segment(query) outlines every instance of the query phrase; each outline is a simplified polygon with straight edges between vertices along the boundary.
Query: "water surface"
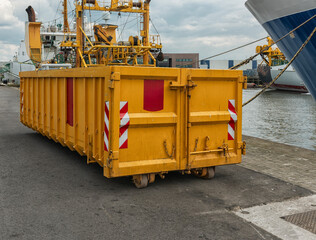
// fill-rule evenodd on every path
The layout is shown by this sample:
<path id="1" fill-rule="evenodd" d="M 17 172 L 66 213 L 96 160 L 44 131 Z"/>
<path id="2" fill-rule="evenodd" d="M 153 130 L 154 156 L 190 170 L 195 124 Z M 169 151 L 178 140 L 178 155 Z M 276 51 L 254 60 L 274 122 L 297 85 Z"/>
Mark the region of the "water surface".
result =
<path id="1" fill-rule="evenodd" d="M 282 91 L 268 90 L 251 103 L 243 108 L 243 134 L 250 136 L 256 137 L 305 148 L 313 150 L 316 150 L 316 103 L 310 94 L 304 94 Z M 248 90 L 244 90 L 243 97 L 244 95 L 244 102 L 256 94 L 259 90 L 250 89 Z"/>

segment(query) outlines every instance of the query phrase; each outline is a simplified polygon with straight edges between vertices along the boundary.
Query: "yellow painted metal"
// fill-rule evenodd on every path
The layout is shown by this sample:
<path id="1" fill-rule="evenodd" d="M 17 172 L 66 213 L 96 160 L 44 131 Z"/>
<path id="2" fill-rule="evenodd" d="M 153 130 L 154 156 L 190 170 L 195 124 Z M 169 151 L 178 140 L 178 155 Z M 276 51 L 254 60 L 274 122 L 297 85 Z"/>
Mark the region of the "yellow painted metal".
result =
<path id="1" fill-rule="evenodd" d="M 267 39 L 268 45 L 258 46 L 256 48 L 256 52 L 259 53 L 260 53 L 267 65 L 272 66 L 273 66 L 273 61 L 275 61 L 284 62 L 286 59 L 284 55 L 280 50 L 279 48 L 273 48 L 268 46 L 272 46 L 274 43 L 274 41 L 269 37 L 267 37 Z M 269 59 L 265 59 L 265 56 L 269 57 L 267 58 Z"/>
<path id="2" fill-rule="evenodd" d="M 70 32 L 70 29 L 68 21 L 68 9 L 67 0 L 64 0 L 63 3 L 63 12 L 64 24 L 63 28 L 64 26 L 64 33 L 66 33 Z"/>
<path id="3" fill-rule="evenodd" d="M 170 171 L 188 171 L 214 166 L 240 163 L 245 146 L 242 140 L 242 88 L 244 84 L 244 79 L 242 71 L 136 67 L 118 66 L 105 66 L 101 67 L 27 72 L 20 73 L 21 80 L 20 119 L 23 124 L 80 154 L 87 156 L 87 163 L 96 162 L 104 169 L 104 176 L 110 178 L 115 177 L 156 173 L 161 175 Z M 164 81 L 164 103 L 163 110 L 155 112 L 144 111 L 144 80 L 151 80 Z M 128 110 L 130 121 L 128 133 L 128 149 L 119 149 L 120 127 L 120 105 L 121 101 L 128 102 Z M 230 120 L 228 105 L 228 100 L 235 100 L 238 119 L 236 124 L 235 135 L 235 140 L 228 140 L 228 124 Z M 73 126 L 67 125 L 67 82 L 68 78 L 73 79 Z M 109 152 L 105 151 L 104 144 L 104 124 L 105 104 L 108 100 L 110 109 L 109 124 Z"/>
<path id="4" fill-rule="evenodd" d="M 99 65 L 126 65 L 154 67 L 156 66 L 156 60 L 150 51 L 161 51 L 162 47 L 160 39 L 160 36 L 150 36 L 149 33 L 150 9 L 150 1 L 144 0 L 135 1 L 131 0 L 112 0 L 111 3 L 100 0 L 82 0 L 81 2 L 77 1 L 75 2 L 76 14 L 76 25 L 77 29 L 76 42 L 68 41 L 63 41 L 60 46 L 63 47 L 71 47 L 76 48 L 76 67 L 96 66 L 92 63 L 95 62 Z M 103 41 L 92 42 L 84 31 L 82 26 L 83 22 L 83 13 L 85 10 L 90 11 L 123 12 L 141 14 L 141 34 L 142 40 L 139 40 L 139 44 L 135 45 L 130 42 L 124 42 L 116 43 L 116 27 L 112 26 L 107 26 L 103 27 L 99 26 L 95 26 L 95 30 L 98 30 L 99 34 L 95 34 L 95 39 Z M 138 57 L 143 59 L 142 64 L 138 64 Z M 106 37 L 110 36 L 115 40 L 109 41 Z M 84 59 L 89 58 L 89 63 Z M 95 61 L 91 61 L 91 59 L 95 59 Z"/>
<path id="5" fill-rule="evenodd" d="M 25 36 L 25 40 L 26 50 L 28 55 L 33 62 L 37 63 L 41 63 L 41 53 L 42 45 L 41 41 L 40 32 L 41 23 L 37 22 L 28 22 L 27 24 L 26 22 Z"/>

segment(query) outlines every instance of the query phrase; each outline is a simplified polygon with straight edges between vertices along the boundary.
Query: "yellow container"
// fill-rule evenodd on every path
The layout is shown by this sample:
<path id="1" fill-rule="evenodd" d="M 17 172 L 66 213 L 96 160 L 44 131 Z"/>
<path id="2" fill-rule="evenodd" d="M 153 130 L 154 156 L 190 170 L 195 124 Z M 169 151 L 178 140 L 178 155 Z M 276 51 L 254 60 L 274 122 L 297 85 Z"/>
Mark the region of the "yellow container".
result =
<path id="1" fill-rule="evenodd" d="M 161 176 L 170 171 L 183 171 L 183 173 L 192 173 L 207 178 L 213 177 L 215 166 L 241 163 L 241 156 L 245 151 L 245 145 L 242 141 L 242 91 L 245 81 L 242 71 L 222 70 L 209 70 L 166 68 L 152 68 L 108 66 L 104 67 L 25 72 L 21 72 L 20 101 L 20 120 L 25 125 L 87 157 L 87 163 L 97 162 L 104 170 L 104 176 L 109 178 L 124 176 L 134 176 L 134 181 L 137 187 L 146 187 L 148 182 L 153 182 L 156 173 Z"/>

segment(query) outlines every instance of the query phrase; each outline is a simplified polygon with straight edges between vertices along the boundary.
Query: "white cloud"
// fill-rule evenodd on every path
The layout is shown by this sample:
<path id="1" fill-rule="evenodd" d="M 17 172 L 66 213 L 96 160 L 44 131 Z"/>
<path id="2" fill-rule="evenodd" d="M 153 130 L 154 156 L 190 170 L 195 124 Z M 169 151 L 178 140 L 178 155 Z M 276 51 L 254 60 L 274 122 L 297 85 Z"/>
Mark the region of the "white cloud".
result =
<path id="1" fill-rule="evenodd" d="M 0 50 L 0 60 L 12 60 L 13 56 L 18 48 L 21 40 L 24 39 L 25 26 L 24 22 L 27 21 L 27 14 L 25 10 L 29 5 L 33 6 L 36 11 L 42 16 L 43 16 L 42 20 L 48 20 L 52 19 L 56 16 L 56 12 L 58 1 L 40 0 L 0 0 L 0 43 L 1 41 Z"/>
<path id="2" fill-rule="evenodd" d="M 15 15 L 14 17 L 14 7 L 11 2 L 12 1 L 6 0 L 1 0 L 0 9 L 1 14 L 0 15 L 0 30 L 7 30 L 13 28 L 17 28 L 17 30 L 20 30 L 23 25 L 23 22 L 19 20 Z"/>
<path id="3" fill-rule="evenodd" d="M 205 37 L 199 37 L 194 40 L 205 46 L 216 47 L 214 48 L 221 47 L 228 47 L 233 46 L 237 44 L 241 44 L 243 43 L 250 42 L 251 40 L 251 39 L 247 37 L 233 36 L 225 35 L 227 36 L 223 36 Z"/>
<path id="4" fill-rule="evenodd" d="M 177 0 L 173 1 L 162 0 L 158 1 L 152 1 L 152 17 L 159 31 L 162 36 L 165 52 L 198 52 L 202 58 L 234 48 L 267 35 L 261 26 L 257 22 L 244 6 L 245 0 L 213 0 L 203 1 Z M 256 45 L 238 51 L 221 56 L 222 59 L 243 58 L 254 54 Z"/>
<path id="5" fill-rule="evenodd" d="M 14 44 L 10 44 L 0 41 L 0 61 L 5 61 L 12 60 L 15 53 L 16 53 L 18 49 L 18 45 Z"/>
<path id="6" fill-rule="evenodd" d="M 164 47 L 164 52 L 199 52 L 201 58 L 236 47 L 267 35 L 263 29 L 257 22 L 244 6 L 245 0 L 193 0 L 155 0 L 151 2 L 151 17 L 161 36 Z M 28 20 L 25 10 L 30 4 L 39 13 L 38 17 L 40 21 L 45 22 L 61 16 L 61 5 L 59 0 L 0 0 L 0 10 L 3 14 L 0 17 L 0 41 L 6 45 L 0 45 L 0 50 L 2 54 L 1 58 L 11 59 L 14 53 L 12 46 L 17 47 L 19 43 L 24 37 L 24 22 Z M 255 45 L 240 51 L 223 56 L 224 59 L 231 58 L 241 58 L 252 55 L 255 50 Z M 130 35 L 136 33 L 137 27 L 133 29 L 129 29 L 134 23 L 126 25 L 126 32 L 122 35 L 125 39 Z M 112 15 L 112 24 L 124 24 L 125 19 Z M 100 13 L 96 13 L 94 20 L 100 17 Z M 154 28 L 151 28 L 152 33 L 155 34 Z M 73 9 L 72 4 L 68 8 Z"/>

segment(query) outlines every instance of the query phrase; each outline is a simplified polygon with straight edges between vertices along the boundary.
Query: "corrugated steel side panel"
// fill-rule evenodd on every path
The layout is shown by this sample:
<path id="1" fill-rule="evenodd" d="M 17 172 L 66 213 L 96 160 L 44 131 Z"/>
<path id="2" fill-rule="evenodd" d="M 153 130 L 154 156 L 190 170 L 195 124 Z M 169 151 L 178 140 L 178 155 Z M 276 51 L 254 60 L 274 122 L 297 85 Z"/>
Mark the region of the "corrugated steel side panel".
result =
<path id="1" fill-rule="evenodd" d="M 99 68 L 55 70 L 21 73 L 21 113 L 20 117 L 22 123 L 61 144 L 87 157 L 87 162 L 98 162 L 104 169 L 104 176 L 109 177 L 114 177 L 181 170 L 237 163 L 241 162 L 241 114 L 243 77 L 241 71 L 217 70 L 197 70 L 169 68 L 111 67 L 99 67 Z M 229 107 L 229 100 L 234 100 L 237 121 L 232 121 L 232 117 Z M 230 122 L 234 127 L 234 139 L 230 141 L 228 135 Z"/>

